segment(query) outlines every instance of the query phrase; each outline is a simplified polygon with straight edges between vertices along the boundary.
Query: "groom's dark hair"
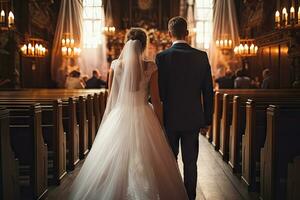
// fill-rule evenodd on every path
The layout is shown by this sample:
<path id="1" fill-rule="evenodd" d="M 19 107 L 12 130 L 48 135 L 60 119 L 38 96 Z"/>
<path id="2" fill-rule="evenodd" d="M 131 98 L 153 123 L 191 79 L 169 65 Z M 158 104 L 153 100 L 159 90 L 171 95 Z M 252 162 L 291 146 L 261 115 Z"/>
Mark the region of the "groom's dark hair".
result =
<path id="1" fill-rule="evenodd" d="M 187 26 L 187 22 L 186 19 L 180 16 L 178 16 L 170 19 L 168 23 L 168 29 L 172 36 L 178 39 L 181 39 L 185 38 L 188 34 Z"/>

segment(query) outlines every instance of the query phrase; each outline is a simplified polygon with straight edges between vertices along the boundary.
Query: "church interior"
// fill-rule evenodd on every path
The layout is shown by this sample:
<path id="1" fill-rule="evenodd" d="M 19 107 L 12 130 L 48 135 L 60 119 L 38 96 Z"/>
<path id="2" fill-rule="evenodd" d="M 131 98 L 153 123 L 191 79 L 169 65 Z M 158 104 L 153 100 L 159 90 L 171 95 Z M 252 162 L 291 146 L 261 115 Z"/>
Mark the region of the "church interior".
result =
<path id="1" fill-rule="evenodd" d="M 173 42 L 168 31 L 168 22 L 172 17 L 181 16 L 186 19 L 189 35 L 185 38 L 190 46 L 207 53 L 212 73 L 214 94 L 212 123 L 207 132 L 200 134 L 198 166 L 197 200 L 250 200 L 254 199 L 273 200 L 300 200 L 300 123 L 300 0 L 0 0 L 0 1 L 0 199 L 6 200 L 33 199 L 67 199 L 70 188 L 91 149 L 104 114 L 109 93 L 109 81 L 111 74 L 111 63 L 120 56 L 125 43 L 126 34 L 131 27 L 140 27 L 146 31 L 148 39 L 145 54 L 146 59 L 155 61 L 157 54 L 171 47 Z M 181 172 L 184 168 L 179 155 L 178 164 Z"/>

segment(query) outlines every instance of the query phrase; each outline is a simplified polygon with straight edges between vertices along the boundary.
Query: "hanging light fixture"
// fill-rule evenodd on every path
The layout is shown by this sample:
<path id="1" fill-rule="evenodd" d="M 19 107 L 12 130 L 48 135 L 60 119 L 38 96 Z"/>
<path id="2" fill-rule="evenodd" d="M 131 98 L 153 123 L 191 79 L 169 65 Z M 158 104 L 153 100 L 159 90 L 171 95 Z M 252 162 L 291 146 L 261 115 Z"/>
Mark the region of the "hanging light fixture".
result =
<path id="1" fill-rule="evenodd" d="M 252 57 L 257 55 L 258 50 L 258 46 L 256 46 L 254 42 L 256 40 L 252 39 L 242 39 L 241 41 L 240 39 L 240 44 L 234 48 L 234 53 L 239 56 L 242 57 Z"/>
<path id="2" fill-rule="evenodd" d="M 45 57 L 48 50 L 47 49 L 45 46 L 45 44 L 44 40 L 36 38 L 28 38 L 25 44 L 20 47 L 23 56 L 28 57 Z"/>
<path id="3" fill-rule="evenodd" d="M 103 31 L 105 35 L 109 36 L 114 34 L 116 30 L 116 29 L 113 25 L 113 21 L 111 5 L 111 1 L 109 0 L 107 2 L 107 3 L 105 19 L 105 27 L 103 27 Z"/>
<path id="4" fill-rule="evenodd" d="M 232 51 L 233 49 L 233 42 L 230 35 L 224 34 L 226 35 L 223 35 L 215 41 L 215 43 L 216 47 L 220 50 L 222 54 L 227 54 L 227 53 Z"/>
<path id="5" fill-rule="evenodd" d="M 297 8 L 293 7 L 295 6 L 291 6 L 288 10 L 286 7 L 283 7 L 281 13 L 278 9 L 275 13 L 275 29 L 287 29 L 300 26 L 300 6 Z M 298 9 L 297 12 L 295 10 Z"/>
<path id="6" fill-rule="evenodd" d="M 12 9 L 13 11 L 13 1 L 11 1 L 11 11 L 9 11 L 8 15 L 6 14 L 3 4 L 3 3 L 1 0 L 0 7 L 0 29 L 3 30 L 7 30 L 14 29 L 15 27 L 15 19 Z M 9 3 L 8 0 L 7 2 L 3 2 L 5 3 Z M 6 17 L 7 15 L 7 19 L 6 21 Z M 6 6 L 9 7 L 9 5 Z"/>
<path id="7" fill-rule="evenodd" d="M 63 39 L 62 37 L 61 43 L 62 49 L 61 47 L 62 55 L 63 57 L 68 58 L 72 58 L 77 57 L 79 56 L 81 52 L 81 48 L 80 48 L 78 43 L 76 39 L 74 39 L 73 35 L 70 34 L 70 33 L 67 33 L 63 34 Z"/>

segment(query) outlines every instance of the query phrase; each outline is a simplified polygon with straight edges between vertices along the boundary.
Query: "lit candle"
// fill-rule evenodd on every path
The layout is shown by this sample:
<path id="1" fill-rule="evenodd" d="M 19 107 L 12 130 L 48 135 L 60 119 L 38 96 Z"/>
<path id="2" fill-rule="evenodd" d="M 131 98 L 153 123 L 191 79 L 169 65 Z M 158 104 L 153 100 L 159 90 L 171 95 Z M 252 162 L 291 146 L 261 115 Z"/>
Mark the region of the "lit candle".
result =
<path id="1" fill-rule="evenodd" d="M 35 52 L 36 50 L 35 54 L 38 55 L 39 55 L 39 44 L 36 44 L 35 47 Z"/>
<path id="2" fill-rule="evenodd" d="M 287 25 L 288 20 L 288 16 L 286 8 L 283 8 L 282 13 L 282 14 L 284 25 Z"/>
<path id="3" fill-rule="evenodd" d="M 25 43 L 23 46 L 23 53 L 26 54 L 27 54 L 27 45 Z"/>
<path id="4" fill-rule="evenodd" d="M 10 10 L 8 20 L 8 27 L 11 28 L 14 24 L 14 15 Z"/>
<path id="5" fill-rule="evenodd" d="M 290 20 L 293 24 L 294 23 L 295 17 L 295 10 L 293 6 L 290 8 Z"/>
<path id="6" fill-rule="evenodd" d="M 70 39 L 68 37 L 66 40 L 66 44 L 68 47 L 70 43 Z"/>
<path id="7" fill-rule="evenodd" d="M 299 5 L 298 12 L 298 24 L 300 24 L 300 7 Z"/>
<path id="8" fill-rule="evenodd" d="M 239 54 L 243 54 L 244 48 L 242 44 L 240 44 L 239 47 Z"/>
<path id="9" fill-rule="evenodd" d="M 258 51 L 258 46 L 255 46 L 255 55 Z"/>
<path id="10" fill-rule="evenodd" d="M 232 45 L 232 40 L 229 40 L 229 46 L 231 49 Z"/>
<path id="11" fill-rule="evenodd" d="M 74 56 L 77 56 L 78 51 L 76 47 L 74 49 Z"/>
<path id="12" fill-rule="evenodd" d="M 224 41 L 222 39 L 220 42 L 220 47 L 223 47 Z"/>
<path id="13" fill-rule="evenodd" d="M 216 40 L 216 46 L 219 47 L 220 45 L 220 41 L 218 40 Z"/>
<path id="14" fill-rule="evenodd" d="M 5 11 L 3 10 L 1 10 L 0 17 L 0 23 L 5 23 Z"/>
<path id="15" fill-rule="evenodd" d="M 66 40 L 64 39 L 62 39 L 62 46 L 65 46 Z"/>
<path id="16" fill-rule="evenodd" d="M 33 46 L 31 49 L 31 54 L 34 55 L 35 53 L 35 48 Z"/>
<path id="17" fill-rule="evenodd" d="M 250 53 L 253 54 L 254 52 L 254 44 L 251 44 L 250 49 Z"/>
<path id="18" fill-rule="evenodd" d="M 70 44 L 71 42 L 71 47 L 73 47 L 75 42 L 74 39 L 71 39 Z"/>
<path id="19" fill-rule="evenodd" d="M 277 28 L 281 27 L 280 26 L 280 12 L 277 10 L 275 14 L 275 23 Z"/>
<path id="20" fill-rule="evenodd" d="M 244 49 L 245 54 L 249 54 L 249 47 L 246 43 Z"/>
<path id="21" fill-rule="evenodd" d="M 67 48 L 66 47 L 62 47 L 62 55 L 65 56 L 67 55 Z"/>
<path id="22" fill-rule="evenodd" d="M 72 50 L 73 49 L 69 48 L 68 49 L 67 55 L 70 56 L 71 56 L 72 52 Z"/>
<path id="23" fill-rule="evenodd" d="M 30 42 L 28 45 L 28 54 L 31 54 L 32 48 L 32 46 Z"/>
<path id="24" fill-rule="evenodd" d="M 224 46 L 227 47 L 228 47 L 228 40 L 226 38 L 224 41 Z"/>
<path id="25" fill-rule="evenodd" d="M 236 47 L 234 49 L 234 53 L 237 54 L 239 49 L 240 48 Z"/>

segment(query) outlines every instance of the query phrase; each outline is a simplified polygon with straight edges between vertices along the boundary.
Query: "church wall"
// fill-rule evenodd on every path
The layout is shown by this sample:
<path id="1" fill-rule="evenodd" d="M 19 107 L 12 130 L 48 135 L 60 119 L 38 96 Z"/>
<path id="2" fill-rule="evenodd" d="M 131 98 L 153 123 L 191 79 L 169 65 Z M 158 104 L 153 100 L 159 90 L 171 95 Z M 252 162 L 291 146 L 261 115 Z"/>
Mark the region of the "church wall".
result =
<path id="1" fill-rule="evenodd" d="M 59 0 L 53 1 L 49 0 L 45 1 L 31 0 L 13 0 L 13 10 L 15 17 L 16 30 L 6 31 L 0 31 L 0 50 L 2 49 L 5 51 L 10 48 L 9 55 L 0 54 L 1 59 L 0 64 L 0 79 L 10 79 L 12 80 L 17 79 L 18 84 L 9 85 L 14 88 L 23 87 L 29 88 L 32 87 L 52 87 L 53 85 L 50 76 L 51 47 L 54 35 L 58 11 L 60 2 Z M 48 50 L 47 56 L 43 58 L 30 58 L 21 56 L 19 49 L 22 44 L 24 44 L 26 37 L 42 38 L 45 42 Z M 15 76 L 17 72 L 18 77 Z M 6 41 L 11 41 L 10 43 Z"/>
<path id="2" fill-rule="evenodd" d="M 249 62 L 249 75 L 253 78 L 257 75 L 262 81 L 262 70 L 266 68 L 270 68 L 276 81 L 276 88 L 291 88 L 299 75 L 297 71 L 299 67 L 297 63 L 298 57 L 293 53 L 296 49 L 291 46 L 299 46 L 298 35 L 299 29 L 285 30 L 275 30 L 275 25 L 274 18 L 276 10 L 282 10 L 283 7 L 290 8 L 290 5 L 294 5 L 297 9 L 299 5 L 298 0 L 293 1 L 291 0 L 240 0 L 236 2 L 237 11 L 239 22 L 240 38 L 252 38 L 256 39 L 257 44 L 260 48 L 257 57 L 251 58 Z"/>

